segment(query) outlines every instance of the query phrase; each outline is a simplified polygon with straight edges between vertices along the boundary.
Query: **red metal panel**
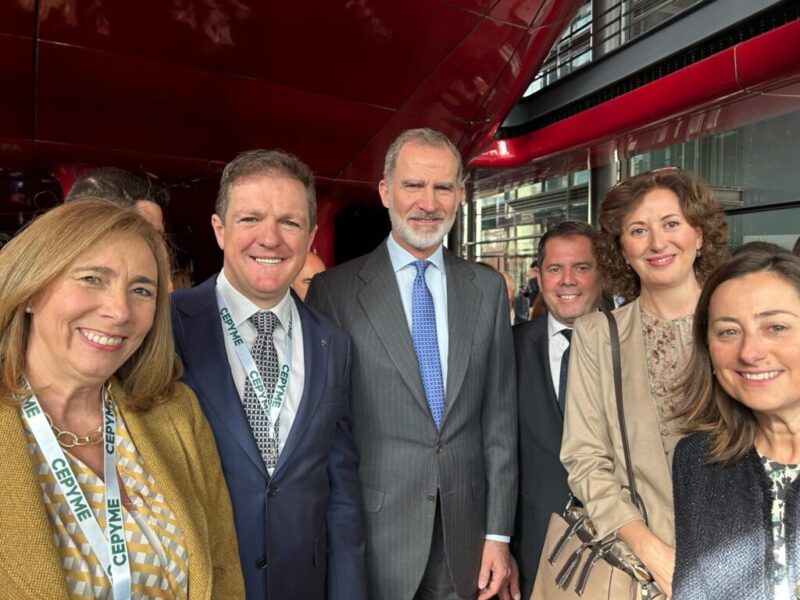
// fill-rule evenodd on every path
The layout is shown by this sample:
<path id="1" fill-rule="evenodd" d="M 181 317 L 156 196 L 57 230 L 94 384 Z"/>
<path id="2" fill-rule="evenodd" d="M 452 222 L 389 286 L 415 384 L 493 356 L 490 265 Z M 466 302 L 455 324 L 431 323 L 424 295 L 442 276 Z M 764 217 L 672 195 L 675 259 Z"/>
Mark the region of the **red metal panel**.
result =
<path id="1" fill-rule="evenodd" d="M 66 3 L 61 10 L 53 9 L 41 23 L 41 35 L 43 39 L 201 67 L 215 71 L 254 77 L 276 83 L 396 108 L 478 22 L 480 16 L 440 2 L 425 0 L 405 0 L 401 2 L 369 2 L 365 0 L 242 3 L 230 0 L 210 2 L 164 2 L 160 0 L 97 3 L 86 0 L 77 0 L 78 8 Z"/>
<path id="2" fill-rule="evenodd" d="M 394 139 L 401 133 L 407 129 L 421 127 L 431 127 L 442 132 L 453 140 L 459 140 L 462 125 L 434 117 L 402 113 L 398 112 L 381 128 L 377 132 L 353 159 L 338 179 L 346 184 L 351 181 L 377 183 L 382 177 L 383 166 L 386 151 Z"/>
<path id="3" fill-rule="evenodd" d="M 18 145 L 22 139 L 32 138 L 33 126 L 32 78 L 33 72 L 33 40 L 15 36 L 0 34 L 0 80 L 3 84 L 0 94 L 0 148 L 4 144 Z"/>
<path id="4" fill-rule="evenodd" d="M 472 119 L 478 107 L 488 93 L 492 92 L 497 78 L 514 52 L 524 32 L 522 29 L 485 18 L 438 67 L 402 107 L 402 112 L 422 114 L 466 122 Z"/>
<path id="5" fill-rule="evenodd" d="M 531 26 L 540 10 L 547 0 L 499 0 L 489 14 L 494 19 L 502 20 L 506 22 L 517 24 L 527 28 Z"/>
<path id="6" fill-rule="evenodd" d="M 497 141 L 470 165 L 476 168 L 487 167 L 516 166 L 574 148 L 589 145 L 619 133 L 636 129 L 675 116 L 711 103 L 718 103 L 733 95 L 743 93 L 744 86 L 752 87 L 772 81 L 795 77 L 800 73 L 800 21 L 795 21 L 749 40 L 593 108 L 527 135 L 512 139 Z"/>
<path id="7" fill-rule="evenodd" d="M 183 66 L 102 52 L 43 43 L 40 50 L 39 79 L 39 138 L 83 146 L 204 159 L 228 160 L 242 150 L 268 144 L 299 154 L 321 175 L 334 176 L 391 114 L 387 110 L 301 91 L 257 80 L 220 75 Z M 76 77 L 77 73 L 91 73 L 92 77 Z M 312 144 L 305 136 L 314 135 Z"/>
<path id="8" fill-rule="evenodd" d="M 0 34 L 5 33 L 29 37 L 33 37 L 35 29 L 35 21 L 33 13 L 34 4 L 33 0 L 22 1 L 0 2 Z"/>
<path id="9" fill-rule="evenodd" d="M 752 87 L 767 81 L 776 81 L 788 76 L 800 73 L 800 21 L 794 21 L 738 45 L 735 49 L 735 59 L 737 66 L 737 74 L 738 80 L 743 87 Z"/>
<path id="10" fill-rule="evenodd" d="M 441 0 L 446 4 L 461 7 L 467 10 L 476 12 L 484 15 L 500 0 Z"/>
<path id="11" fill-rule="evenodd" d="M 506 67 L 485 99 L 473 121 L 486 121 L 487 125 L 482 139 L 465 150 L 465 155 L 471 157 L 489 145 L 499 125 L 522 94 L 540 68 L 549 50 L 582 4 L 582 0 L 544 0 L 537 13 L 533 24 L 523 38 L 514 55 L 510 57 Z"/>

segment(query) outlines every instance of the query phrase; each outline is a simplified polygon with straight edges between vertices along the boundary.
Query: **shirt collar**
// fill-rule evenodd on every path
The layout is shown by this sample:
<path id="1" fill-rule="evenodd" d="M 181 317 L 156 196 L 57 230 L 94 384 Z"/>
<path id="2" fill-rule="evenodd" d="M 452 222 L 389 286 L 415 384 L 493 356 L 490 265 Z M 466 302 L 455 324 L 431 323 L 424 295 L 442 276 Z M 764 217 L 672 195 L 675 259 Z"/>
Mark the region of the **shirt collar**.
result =
<path id="1" fill-rule="evenodd" d="M 406 267 L 411 263 L 417 261 L 418 259 L 401 246 L 395 239 L 393 234 L 390 233 L 387 240 L 387 248 L 392 266 L 395 273 Z M 426 259 L 443 273 L 445 273 L 443 251 L 443 247 L 440 243 L 433 253 Z"/>
<path id="2" fill-rule="evenodd" d="M 552 338 L 560 333 L 563 329 L 572 329 L 572 327 L 563 324 L 556 319 L 551 312 L 548 311 L 547 315 L 548 325 L 548 336 Z"/>
<path id="3" fill-rule="evenodd" d="M 217 278 L 217 287 L 237 327 L 241 327 L 253 315 L 262 309 L 233 286 L 226 277 L 223 267 Z M 293 302 L 290 291 L 287 289 L 286 293 L 279 303 L 268 310 L 274 313 L 283 328 L 287 328 Z"/>

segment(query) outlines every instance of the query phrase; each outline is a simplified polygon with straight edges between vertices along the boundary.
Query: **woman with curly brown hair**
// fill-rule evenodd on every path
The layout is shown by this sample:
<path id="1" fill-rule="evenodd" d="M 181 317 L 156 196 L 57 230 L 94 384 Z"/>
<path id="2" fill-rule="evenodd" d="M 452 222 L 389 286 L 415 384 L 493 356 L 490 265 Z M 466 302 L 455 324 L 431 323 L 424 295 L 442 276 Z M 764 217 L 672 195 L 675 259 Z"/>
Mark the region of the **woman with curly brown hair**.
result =
<path id="1" fill-rule="evenodd" d="M 582 501 L 601 538 L 614 532 L 649 570 L 658 586 L 669 596 L 675 561 L 671 471 L 672 455 L 682 427 L 672 414 L 679 399 L 671 392 L 687 362 L 692 347 L 691 320 L 705 278 L 728 254 L 728 237 L 723 212 L 709 187 L 681 169 L 670 168 L 641 174 L 623 181 L 610 190 L 600 207 L 600 233 L 595 253 L 609 291 L 630 303 L 614 312 L 618 324 L 622 370 L 622 394 L 635 481 L 647 513 L 645 517 L 634 505 L 626 488 L 628 481 L 616 406 L 608 324 L 603 314 L 595 313 L 577 320 L 573 334 L 564 433 L 561 458 L 569 474 L 569 484 L 574 494 Z"/>

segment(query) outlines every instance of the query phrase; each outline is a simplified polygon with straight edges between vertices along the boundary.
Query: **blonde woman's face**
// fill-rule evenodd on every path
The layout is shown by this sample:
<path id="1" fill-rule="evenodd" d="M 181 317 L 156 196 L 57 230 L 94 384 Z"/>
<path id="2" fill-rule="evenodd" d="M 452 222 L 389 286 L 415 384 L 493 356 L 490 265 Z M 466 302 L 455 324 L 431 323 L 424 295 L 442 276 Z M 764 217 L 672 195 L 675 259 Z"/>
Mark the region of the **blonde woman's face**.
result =
<path id="1" fill-rule="evenodd" d="M 101 385 L 138 349 L 152 326 L 156 308 L 158 277 L 157 264 L 152 252 L 144 240 L 132 233 L 112 240 L 105 240 L 79 257 L 58 277 L 34 297 L 29 307 L 31 323 L 27 355 L 28 370 L 36 373 L 38 382 L 57 379 L 65 385 Z"/>

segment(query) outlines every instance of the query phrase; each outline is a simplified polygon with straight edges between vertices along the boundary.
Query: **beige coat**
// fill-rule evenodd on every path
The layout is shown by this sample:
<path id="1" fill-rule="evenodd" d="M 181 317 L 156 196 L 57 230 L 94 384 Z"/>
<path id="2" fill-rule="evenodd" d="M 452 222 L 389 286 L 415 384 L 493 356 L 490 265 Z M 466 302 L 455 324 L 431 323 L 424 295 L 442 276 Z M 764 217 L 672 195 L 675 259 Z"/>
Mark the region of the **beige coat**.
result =
<path id="1" fill-rule="evenodd" d="M 179 523 L 189 555 L 189 600 L 239 599 L 244 597 L 244 588 L 239 563 L 230 502 L 211 431 L 191 391 L 179 383 L 175 397 L 144 412 L 128 410 L 120 401 L 119 408 L 131 438 Z M 68 599 L 68 594 L 63 571 L 25 435 L 19 409 L 8 405 L 0 405 L 0 546 L 0 598 L 17 598 L 49 600 Z M 124 393 L 117 385 L 111 391 L 118 401 Z"/>
<path id="2" fill-rule="evenodd" d="M 569 474 L 568 482 L 572 491 L 584 504 L 600 535 L 604 536 L 641 517 L 625 488 L 627 479 L 614 390 L 608 323 L 603 313 L 596 312 L 577 320 L 572 339 L 564 432 L 561 453 L 561 460 Z M 623 400 L 636 484 L 647 510 L 650 529 L 667 544 L 674 545 L 674 521 L 671 473 L 671 457 L 679 437 L 674 436 L 662 441 L 659 429 L 657 410 L 650 394 L 639 304 L 638 300 L 615 311 L 620 336 Z M 670 456 L 665 455 L 665 446 Z"/>

